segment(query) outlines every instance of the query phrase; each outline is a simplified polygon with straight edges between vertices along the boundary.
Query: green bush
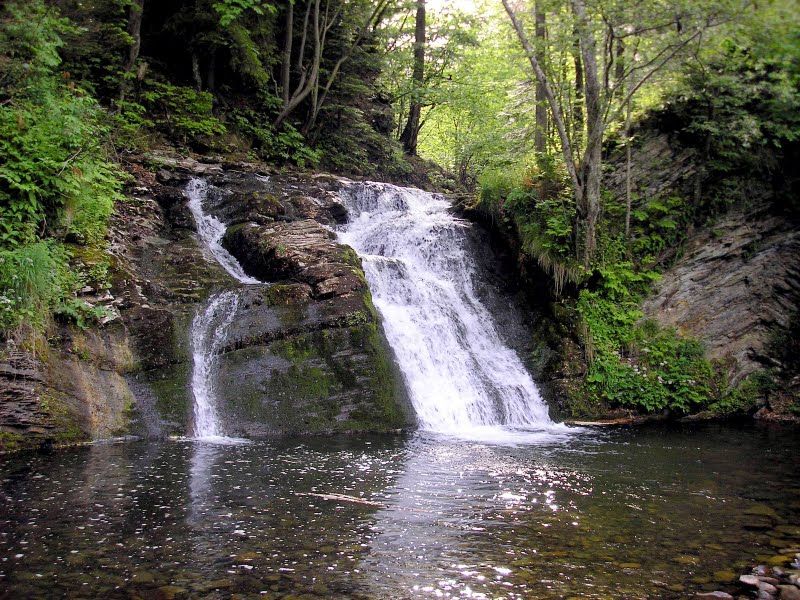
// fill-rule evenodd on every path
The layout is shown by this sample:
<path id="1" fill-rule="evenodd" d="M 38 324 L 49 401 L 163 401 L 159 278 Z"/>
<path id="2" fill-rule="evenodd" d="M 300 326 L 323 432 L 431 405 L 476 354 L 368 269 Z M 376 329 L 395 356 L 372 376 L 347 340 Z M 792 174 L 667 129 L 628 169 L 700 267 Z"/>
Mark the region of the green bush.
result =
<path id="1" fill-rule="evenodd" d="M 44 325 L 45 316 L 49 314 L 63 292 L 63 276 L 66 270 L 67 259 L 63 248 L 51 241 L 42 241 L 10 250 L 0 250 L 0 330 L 11 331 L 26 322 L 37 328 Z"/>
<path id="2" fill-rule="evenodd" d="M 596 270 L 599 280 L 593 289 L 581 289 L 576 307 L 584 325 L 583 337 L 589 364 L 586 386 L 589 393 L 613 405 L 624 406 L 650 412 L 667 409 L 687 414 L 707 405 L 715 399 L 716 374 L 711 364 L 705 357 L 702 345 L 697 341 L 681 337 L 674 330 L 662 328 L 652 321 L 642 321 L 641 303 L 652 282 L 658 279 L 658 273 L 638 268 L 630 261 L 619 258 Z"/>
<path id="3" fill-rule="evenodd" d="M 250 109 L 234 111 L 232 119 L 235 126 L 242 134 L 251 138 L 257 152 L 262 159 L 269 160 L 290 161 L 301 167 L 317 165 L 322 157 L 320 151 L 310 148 L 301 133 L 287 123 L 277 132 L 267 120 L 265 115 Z M 270 97 L 264 101 L 276 102 L 278 98 Z"/>
<path id="4" fill-rule="evenodd" d="M 183 143 L 198 142 L 202 137 L 209 138 L 225 133 L 226 128 L 213 114 L 213 96 L 210 92 L 199 91 L 189 87 L 154 81 L 147 81 L 141 95 L 141 102 L 151 116 L 155 126 Z M 128 111 L 133 122 L 143 117 L 132 106 Z"/>
<path id="5" fill-rule="evenodd" d="M 518 169 L 485 171 L 479 179 L 480 193 L 476 208 L 490 215 L 502 224 L 515 230 L 524 253 L 534 258 L 544 270 L 553 277 L 555 293 L 559 294 L 567 282 L 577 283 L 585 273 L 574 257 L 574 225 L 576 217 L 576 207 L 566 172 L 552 157 L 543 156 L 533 165 Z"/>
<path id="6" fill-rule="evenodd" d="M 70 258 L 63 243 L 96 247 L 102 257 L 108 221 L 122 183 L 121 171 L 109 160 L 104 142 L 108 137 L 107 115 L 90 96 L 72 82 L 67 74 L 58 72 L 63 34 L 69 27 L 55 9 L 35 0 L 30 3 L 12 3 L 5 6 L 0 25 L 0 61 L 7 74 L 0 89 L 0 251 L 0 329 L 6 336 L 25 322 L 37 330 L 45 326 L 53 312 L 76 302 L 74 295 L 84 278 L 77 263 L 70 269 Z M 30 26 L 31 18 L 36 20 L 37 27 Z"/>

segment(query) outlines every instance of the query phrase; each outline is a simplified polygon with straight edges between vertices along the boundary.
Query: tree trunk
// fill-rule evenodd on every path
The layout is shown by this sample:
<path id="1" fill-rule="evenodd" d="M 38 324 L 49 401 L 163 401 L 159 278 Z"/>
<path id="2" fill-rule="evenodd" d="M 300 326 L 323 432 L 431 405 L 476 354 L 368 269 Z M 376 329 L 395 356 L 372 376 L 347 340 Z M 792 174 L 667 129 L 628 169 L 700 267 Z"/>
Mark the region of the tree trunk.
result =
<path id="1" fill-rule="evenodd" d="M 543 87 L 550 109 L 554 126 L 557 132 L 565 165 L 572 181 L 577 205 L 581 207 L 581 200 L 583 196 L 583 184 L 577 169 L 577 165 L 571 141 L 567 132 L 566 123 L 561 106 L 559 105 L 548 78 L 537 58 L 536 53 L 514 11 L 511 7 L 508 0 L 501 0 L 519 40 L 522 45 L 537 80 Z"/>
<path id="2" fill-rule="evenodd" d="M 576 17 L 576 29 L 579 39 L 584 75 L 587 140 L 586 148 L 581 167 L 584 205 L 580 207 L 585 216 L 584 265 L 588 267 L 594 255 L 596 244 L 596 227 L 600 213 L 600 192 L 602 180 L 602 141 L 605 128 L 601 103 L 595 40 L 590 28 L 584 0 L 572 0 L 572 7 Z"/>
<path id="3" fill-rule="evenodd" d="M 426 36 L 426 11 L 425 0 L 417 0 L 417 6 L 415 28 L 414 61 L 412 77 L 415 93 L 411 103 L 408 120 L 402 133 L 400 139 L 406 153 L 416 155 L 421 112 L 420 94 L 424 83 L 424 71 Z"/>
<path id="4" fill-rule="evenodd" d="M 284 106 L 288 105 L 290 96 L 290 81 L 292 52 L 293 34 L 293 13 L 294 3 L 290 1 L 288 5 L 285 24 L 285 38 L 282 58 L 281 73 L 281 84 L 283 104 Z"/>
<path id="5" fill-rule="evenodd" d="M 584 227 L 583 260 L 584 266 L 589 267 L 596 250 L 596 231 L 601 211 L 600 199 L 601 195 L 602 171 L 602 143 L 594 143 L 591 147 L 587 148 L 582 169 L 583 179 L 582 211 L 584 215 Z"/>
<path id="6" fill-rule="evenodd" d="M 576 148 L 582 144 L 584 124 L 583 103 L 584 95 L 583 68 L 580 51 L 580 46 L 576 31 L 574 40 L 573 53 L 575 73 L 575 101 L 573 107 L 573 134 Z"/>
<path id="7" fill-rule="evenodd" d="M 194 83 L 195 83 L 195 88 L 198 92 L 202 90 L 202 80 L 200 70 L 199 58 L 196 52 L 193 50 L 191 57 L 192 74 Z"/>
<path id="8" fill-rule="evenodd" d="M 129 86 L 129 79 L 139 55 L 141 46 L 141 29 L 144 7 L 144 0 L 132 0 L 129 10 L 127 31 L 132 40 L 127 57 L 123 66 L 123 75 L 120 87 L 119 98 L 119 103 L 124 102 Z"/>
<path id="9" fill-rule="evenodd" d="M 273 123 L 273 128 L 278 129 L 288 117 L 308 96 L 318 84 L 319 73 L 322 56 L 322 32 L 320 20 L 320 8 L 321 0 L 314 0 L 311 27 L 314 45 L 314 52 L 311 60 L 310 71 L 307 75 L 303 74 L 296 90 L 290 97 Z M 307 33 L 303 32 L 303 43 L 300 50 L 301 54 L 304 54 L 305 41 Z"/>
<path id="10" fill-rule="evenodd" d="M 630 240 L 630 225 L 632 205 L 632 150 L 631 146 L 632 142 L 631 137 L 631 106 L 630 99 L 627 103 L 625 125 L 626 151 L 626 207 L 625 230 L 625 236 L 626 240 Z"/>
<path id="11" fill-rule="evenodd" d="M 542 83 L 537 81 L 535 100 L 536 102 L 535 119 L 536 125 L 534 145 L 536 153 L 539 155 L 544 154 L 546 150 L 548 123 L 546 92 Z M 546 35 L 546 17 L 544 12 L 541 8 L 541 1 L 537 1 L 534 8 L 535 16 L 535 35 L 537 39 L 537 59 L 541 65 L 545 60 L 544 46 Z"/>
<path id="12" fill-rule="evenodd" d="M 216 49 L 212 49 L 210 53 L 207 74 L 207 87 L 209 91 L 214 92 L 216 88 Z"/>

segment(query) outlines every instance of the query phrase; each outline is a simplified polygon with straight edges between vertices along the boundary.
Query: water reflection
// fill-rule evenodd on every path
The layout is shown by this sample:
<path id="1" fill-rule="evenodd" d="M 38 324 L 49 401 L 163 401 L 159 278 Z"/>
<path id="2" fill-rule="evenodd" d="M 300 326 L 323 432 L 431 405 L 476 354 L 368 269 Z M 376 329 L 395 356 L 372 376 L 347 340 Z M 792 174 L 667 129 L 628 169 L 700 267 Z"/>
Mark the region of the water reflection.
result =
<path id="1" fill-rule="evenodd" d="M 188 441 L 97 447 L 53 454 L 15 456 L 0 464 L 0 598 L 70 596 L 139 597 L 281 597 L 402 598 L 449 597 L 455 598 L 682 597 L 696 590 L 719 588 L 720 568 L 740 569 L 753 560 L 775 560 L 800 542 L 800 486 L 795 479 L 800 463 L 800 442 L 794 434 L 718 428 L 671 431 L 625 431 L 529 446 L 506 447 L 432 436 L 341 438 L 220 445 Z"/>

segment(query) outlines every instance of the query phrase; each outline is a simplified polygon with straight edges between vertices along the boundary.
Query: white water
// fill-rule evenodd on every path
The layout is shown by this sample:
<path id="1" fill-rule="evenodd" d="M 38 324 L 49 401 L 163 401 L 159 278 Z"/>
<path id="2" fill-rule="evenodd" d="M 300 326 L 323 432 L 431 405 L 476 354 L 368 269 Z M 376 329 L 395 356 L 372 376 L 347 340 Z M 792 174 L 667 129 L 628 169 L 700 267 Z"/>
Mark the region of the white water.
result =
<path id="1" fill-rule="evenodd" d="M 191 387 L 194 400 L 194 434 L 196 438 L 217 443 L 235 443 L 244 441 L 236 438 L 224 437 L 217 410 L 218 400 L 215 388 L 218 354 L 226 339 L 227 330 L 235 317 L 239 299 L 237 291 L 226 291 L 210 297 L 204 310 L 196 315 L 192 323 L 191 333 L 193 360 Z M 211 258 L 217 262 L 239 283 L 249 285 L 264 283 L 246 274 L 239 263 L 221 244 L 227 226 L 214 216 L 206 213 L 203 206 L 208 196 L 208 184 L 204 179 L 194 178 L 187 184 L 186 193 L 189 200 L 188 205 L 196 223 L 200 239 Z"/>
<path id="2" fill-rule="evenodd" d="M 450 214 L 450 204 L 443 198 L 420 190 L 370 182 L 349 185 L 340 194 L 348 209 L 350 221 L 339 234 L 342 242 L 351 245 L 361 256 L 376 308 L 380 311 L 386 336 L 395 353 L 421 427 L 427 430 L 486 441 L 525 441 L 527 431 L 560 428 L 553 423 L 535 384 L 516 353 L 501 340 L 490 313 L 477 296 L 473 282 L 475 273 L 467 245 L 466 228 L 470 225 Z"/>
<path id="3" fill-rule="evenodd" d="M 197 438 L 214 438 L 222 436 L 217 411 L 217 399 L 215 387 L 215 369 L 218 353 L 225 341 L 227 330 L 235 316 L 238 303 L 238 296 L 235 292 L 227 291 L 211 297 L 205 309 L 194 318 L 191 329 L 192 341 L 193 365 L 191 387 L 194 398 L 194 433 Z"/>
<path id="4" fill-rule="evenodd" d="M 227 226 L 212 215 L 205 213 L 202 205 L 208 194 L 208 184 L 204 179 L 194 178 L 187 185 L 186 192 L 189 199 L 188 205 L 196 223 L 199 236 L 204 246 L 218 263 L 233 277 L 240 283 L 253 285 L 262 283 L 261 281 L 246 274 L 239 263 L 221 244 Z"/>

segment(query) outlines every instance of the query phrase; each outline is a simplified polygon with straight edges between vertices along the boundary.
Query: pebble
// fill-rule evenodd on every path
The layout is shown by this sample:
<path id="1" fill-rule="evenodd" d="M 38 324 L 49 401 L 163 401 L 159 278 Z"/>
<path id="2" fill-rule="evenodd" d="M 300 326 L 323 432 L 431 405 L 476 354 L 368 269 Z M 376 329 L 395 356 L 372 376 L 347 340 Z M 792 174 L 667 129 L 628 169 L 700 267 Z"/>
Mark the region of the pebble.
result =
<path id="1" fill-rule="evenodd" d="M 739 581 L 743 584 L 748 586 L 757 587 L 760 582 L 759 578 L 754 575 L 743 575 L 739 577 Z"/>
<path id="2" fill-rule="evenodd" d="M 800 600 L 800 589 L 793 585 L 779 585 L 778 588 L 780 591 L 780 600 Z"/>
<path id="3" fill-rule="evenodd" d="M 700 598 L 714 600 L 734 600 L 734 597 L 732 595 L 722 591 L 713 591 L 711 592 L 707 592 L 699 593 L 695 594 L 695 598 Z"/>
<path id="4" fill-rule="evenodd" d="M 766 592 L 772 595 L 777 594 L 778 590 L 774 585 L 761 581 L 758 585 L 758 590 Z"/>

